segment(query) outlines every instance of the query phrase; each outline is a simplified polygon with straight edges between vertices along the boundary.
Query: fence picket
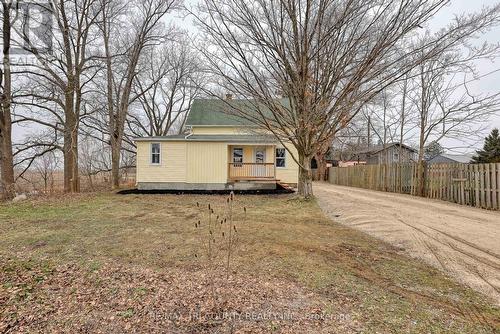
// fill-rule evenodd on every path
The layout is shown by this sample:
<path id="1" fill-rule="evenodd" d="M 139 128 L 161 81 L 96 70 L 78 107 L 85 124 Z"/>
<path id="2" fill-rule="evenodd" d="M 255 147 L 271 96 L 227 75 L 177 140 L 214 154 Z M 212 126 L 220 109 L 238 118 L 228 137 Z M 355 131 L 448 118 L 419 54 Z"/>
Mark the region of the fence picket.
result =
<path id="1" fill-rule="evenodd" d="M 424 192 L 426 197 L 444 200 L 465 205 L 480 207 L 489 209 L 500 210 L 500 163 L 495 164 L 450 164 L 428 165 L 424 167 Z M 409 194 L 414 196 L 419 193 L 418 179 L 419 169 L 417 163 L 411 164 L 373 165 L 360 165 L 348 167 L 330 167 L 330 182 L 339 185 L 350 186 L 374 190 Z"/>
<path id="2" fill-rule="evenodd" d="M 480 207 L 481 206 L 480 195 L 480 183 L 479 179 L 480 179 L 479 167 L 478 165 L 474 165 L 474 178 L 475 198 L 475 205 L 476 207 Z"/>
<path id="3" fill-rule="evenodd" d="M 500 163 L 497 163 L 496 166 L 496 182 L 497 200 L 497 209 L 499 209 L 500 211 Z"/>
<path id="4" fill-rule="evenodd" d="M 485 187 L 484 191 L 485 197 L 486 208 L 491 208 L 491 197 L 490 178 L 490 168 L 489 164 L 485 164 L 484 167 L 485 184 L 484 182 Z"/>
<path id="5" fill-rule="evenodd" d="M 493 163 L 489 166 L 491 166 L 491 187 L 492 205 L 492 209 L 500 209 L 498 205 L 497 196 L 497 175 L 496 164 Z"/>

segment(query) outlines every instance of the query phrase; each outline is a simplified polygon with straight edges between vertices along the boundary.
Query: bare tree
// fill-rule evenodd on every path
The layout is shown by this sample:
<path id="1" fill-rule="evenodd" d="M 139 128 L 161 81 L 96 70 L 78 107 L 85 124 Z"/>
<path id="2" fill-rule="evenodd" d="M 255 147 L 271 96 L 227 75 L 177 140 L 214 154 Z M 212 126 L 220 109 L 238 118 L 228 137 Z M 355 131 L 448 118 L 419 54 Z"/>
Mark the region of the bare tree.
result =
<path id="1" fill-rule="evenodd" d="M 80 163 L 80 171 L 87 179 L 88 186 L 89 190 L 94 191 L 95 187 L 94 180 L 95 176 L 101 173 L 110 171 L 109 148 L 105 143 L 89 135 L 82 137 L 79 155 Z"/>
<path id="2" fill-rule="evenodd" d="M 477 22 L 498 22 L 498 5 L 464 19 L 465 24 L 454 23 L 442 31 L 426 44 L 415 46 L 416 49 L 401 52 L 418 30 L 440 9 L 447 4 L 447 0 L 385 0 L 381 1 L 363 0 L 258 0 L 249 2 L 245 0 L 205 0 L 199 13 L 194 14 L 210 45 L 199 49 L 209 63 L 212 72 L 220 78 L 219 84 L 235 94 L 246 99 L 245 108 L 239 108 L 227 101 L 228 107 L 236 113 L 275 135 L 282 142 L 291 142 L 298 151 L 298 156 L 291 155 L 299 165 L 299 194 L 305 197 L 312 196 L 311 158 L 325 142 L 331 140 L 338 131 L 346 126 L 362 107 L 387 87 L 402 79 L 408 72 L 427 58 L 458 42 L 463 36 L 477 31 Z M 277 91 L 287 98 L 286 103 L 277 98 Z"/>
<path id="3" fill-rule="evenodd" d="M 468 79 L 476 75 L 474 62 L 480 59 L 491 59 L 499 54 L 499 45 L 492 45 L 484 44 L 478 47 L 468 47 L 465 51 L 459 47 L 448 49 L 434 57 L 428 59 L 417 67 L 414 83 L 412 101 L 417 112 L 416 117 L 416 126 L 418 130 L 419 146 L 418 154 L 419 170 L 419 192 L 423 196 L 424 186 L 423 163 L 425 159 L 425 148 L 430 140 L 439 141 L 444 138 L 466 138 L 470 140 L 475 133 L 479 133 L 480 128 L 489 117 L 500 109 L 500 93 L 492 94 L 474 94 L 468 87 Z M 482 28 L 481 23 L 478 23 L 478 28 Z"/>
<path id="4" fill-rule="evenodd" d="M 82 118 L 87 116 L 88 111 L 85 107 L 84 95 L 87 93 L 86 88 L 95 74 L 95 64 L 93 64 L 93 54 L 89 51 L 95 40 L 95 29 L 99 11 L 99 5 L 98 0 L 53 0 L 38 6 L 43 6 L 52 14 L 55 24 L 52 30 L 48 29 L 46 33 L 50 34 L 50 40 L 54 41 L 51 52 L 43 52 L 33 44 L 28 35 L 22 32 L 22 42 L 37 61 L 18 72 L 30 81 L 28 90 L 17 96 L 16 104 L 23 106 L 23 110 L 29 112 L 20 114 L 16 122 L 33 122 L 61 133 L 63 138 L 64 174 L 64 192 L 79 192 L 78 144 L 79 128 Z"/>
<path id="5" fill-rule="evenodd" d="M 14 168 L 18 170 L 15 176 L 15 180 L 25 179 L 25 174 L 29 174 L 30 170 L 37 165 L 37 164 L 42 157 L 48 154 L 56 154 L 63 151 L 63 148 L 59 141 L 58 131 L 48 128 L 43 131 L 35 132 L 37 133 L 27 135 L 21 143 L 13 146 L 14 150 L 13 154 L 15 158 Z"/>
<path id="6" fill-rule="evenodd" d="M 35 170 L 43 182 L 44 193 L 50 193 L 54 192 L 54 174 L 58 169 L 60 165 L 60 160 L 58 155 L 54 151 L 50 151 L 42 155 L 37 159 L 35 160 L 34 167 Z"/>
<path id="7" fill-rule="evenodd" d="M 457 69 L 447 65 L 448 60 L 441 60 L 435 59 L 421 66 L 418 81 L 418 94 L 415 101 L 415 105 L 418 110 L 419 152 L 419 161 L 424 161 L 424 150 L 429 140 L 438 141 L 444 138 L 464 138 L 471 139 L 489 117 L 499 109 L 499 94 L 487 95 L 478 95 L 473 93 L 466 83 L 459 84 L 454 80 Z M 466 77 L 467 69 L 463 69 L 459 72 Z"/>
<path id="8" fill-rule="evenodd" d="M 367 113 L 368 106 L 365 106 L 365 108 L 353 118 L 350 124 L 336 133 L 335 137 L 332 144 L 332 148 L 334 152 L 334 156 L 341 161 L 348 161 L 356 158 L 355 153 L 363 149 L 370 147 L 371 127 L 371 121 Z"/>
<path id="9" fill-rule="evenodd" d="M 115 0 L 100 0 L 104 8 L 101 12 L 102 17 L 101 30 L 103 37 L 105 49 L 105 58 L 107 89 L 107 110 L 109 123 L 108 128 L 110 138 L 112 170 L 112 188 L 119 188 L 119 181 L 120 159 L 125 129 L 126 120 L 129 113 L 129 106 L 144 92 L 134 95 L 133 86 L 138 73 L 137 69 L 145 50 L 166 40 L 168 36 L 172 34 L 173 29 L 167 29 L 163 26 L 162 21 L 166 14 L 177 8 L 179 0 L 155 0 L 133 1 L 125 10 L 129 12 L 130 30 L 121 31 L 120 36 L 116 36 L 123 47 L 116 49 L 117 53 L 113 52 L 111 42 L 113 30 L 113 25 L 117 23 L 116 17 L 121 15 L 108 10 Z"/>
<path id="10" fill-rule="evenodd" d="M 370 114 L 365 116 L 370 118 L 369 127 L 378 140 L 378 142 L 383 148 L 385 152 L 384 163 L 387 164 L 389 160 L 388 153 L 386 149 L 388 144 L 397 140 L 398 134 L 398 126 L 400 122 L 400 112 L 399 107 L 396 103 L 394 93 L 389 89 L 384 89 L 374 101 L 375 103 L 368 105 L 366 109 Z"/>
<path id="11" fill-rule="evenodd" d="M 386 89 L 368 105 L 362 113 L 368 121 L 369 130 L 374 136 L 378 143 L 385 149 L 388 144 L 398 142 L 403 144 L 412 138 L 414 129 L 411 123 L 414 119 L 414 109 L 408 102 L 408 77 L 405 77 L 402 81 Z M 400 145 L 400 163 L 402 158 L 401 154 L 403 147 Z M 389 161 L 388 156 L 384 156 L 385 164 Z"/>
<path id="12" fill-rule="evenodd" d="M 0 71 L 0 108 L 0 168 L 1 172 L 0 187 L 3 191 L 3 197 L 10 200 L 15 194 L 14 164 L 13 160 L 12 139 L 12 120 L 11 116 L 12 96 L 12 79 L 10 59 L 11 37 L 12 24 L 16 19 L 18 13 L 17 2 L 2 0 L 2 27 L 3 59 L 2 68 Z M 12 11 L 14 11 L 14 17 L 11 17 Z"/>
<path id="13" fill-rule="evenodd" d="M 400 106 L 399 121 L 399 140 L 402 145 L 407 140 L 409 134 L 413 131 L 414 127 L 412 124 L 414 120 L 414 110 L 408 100 L 409 88 L 409 78 L 407 75 L 400 83 L 397 88 L 401 98 Z M 403 155 L 403 146 L 401 145 L 399 147 L 399 163 L 402 163 Z"/>
<path id="14" fill-rule="evenodd" d="M 193 100 L 199 93 L 204 84 L 204 78 L 199 63 L 186 42 L 187 36 L 182 35 L 178 40 L 168 42 L 160 47 L 152 49 L 147 60 L 148 65 L 144 69 L 137 77 L 134 87 L 135 94 L 139 96 L 136 111 L 132 110 L 127 120 L 128 126 L 134 136 L 164 136 L 170 133 L 180 133 L 183 129 L 187 114 Z"/>

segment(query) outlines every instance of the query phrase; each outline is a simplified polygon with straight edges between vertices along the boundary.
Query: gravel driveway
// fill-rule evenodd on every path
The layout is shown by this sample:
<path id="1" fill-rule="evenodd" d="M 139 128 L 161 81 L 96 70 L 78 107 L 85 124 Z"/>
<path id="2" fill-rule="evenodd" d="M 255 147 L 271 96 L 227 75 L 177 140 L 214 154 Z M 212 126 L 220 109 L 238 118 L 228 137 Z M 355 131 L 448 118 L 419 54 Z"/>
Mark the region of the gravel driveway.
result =
<path id="1" fill-rule="evenodd" d="M 360 230 L 392 244 L 408 254 L 422 259 L 446 272 L 465 284 L 490 296 L 500 305 L 500 213 L 439 201 L 403 195 L 333 185 L 326 183 L 314 183 L 314 191 L 322 208 L 331 218 L 344 224 Z"/>

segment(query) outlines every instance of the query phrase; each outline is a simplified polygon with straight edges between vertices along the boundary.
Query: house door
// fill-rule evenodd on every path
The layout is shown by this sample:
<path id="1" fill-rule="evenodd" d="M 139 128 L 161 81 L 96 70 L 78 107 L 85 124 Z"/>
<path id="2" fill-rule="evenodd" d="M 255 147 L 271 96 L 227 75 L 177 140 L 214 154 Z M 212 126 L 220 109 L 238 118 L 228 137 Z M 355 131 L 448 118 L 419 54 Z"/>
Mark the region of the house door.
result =
<path id="1" fill-rule="evenodd" d="M 256 147 L 254 153 L 255 151 L 255 159 L 254 159 L 256 164 L 254 167 L 255 171 L 254 173 L 256 177 L 265 177 L 266 175 L 266 164 L 265 166 L 266 158 L 266 151 L 265 147 Z"/>

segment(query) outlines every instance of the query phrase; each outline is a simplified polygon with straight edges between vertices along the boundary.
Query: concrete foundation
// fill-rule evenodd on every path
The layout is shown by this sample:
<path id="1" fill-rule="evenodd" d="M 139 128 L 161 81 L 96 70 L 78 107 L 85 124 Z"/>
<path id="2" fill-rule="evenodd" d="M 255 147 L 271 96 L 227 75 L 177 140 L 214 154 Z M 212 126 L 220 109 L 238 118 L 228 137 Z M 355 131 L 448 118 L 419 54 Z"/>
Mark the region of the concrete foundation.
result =
<path id="1" fill-rule="evenodd" d="M 277 188 L 276 183 L 274 182 L 267 182 L 247 181 L 240 181 L 242 182 L 238 182 L 232 183 L 232 185 L 234 190 L 264 190 L 262 189 L 269 190 L 273 190 Z"/>
<path id="2" fill-rule="evenodd" d="M 204 191 L 217 190 L 272 190 L 277 188 L 275 182 L 242 181 L 238 182 L 230 183 L 183 183 L 161 182 L 141 182 L 137 183 L 138 190 L 177 190 L 181 191 L 186 190 L 200 190 Z"/>

